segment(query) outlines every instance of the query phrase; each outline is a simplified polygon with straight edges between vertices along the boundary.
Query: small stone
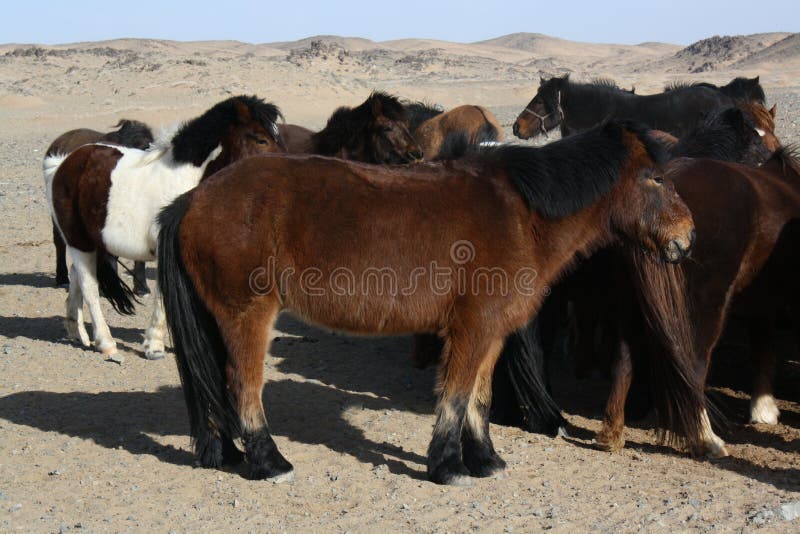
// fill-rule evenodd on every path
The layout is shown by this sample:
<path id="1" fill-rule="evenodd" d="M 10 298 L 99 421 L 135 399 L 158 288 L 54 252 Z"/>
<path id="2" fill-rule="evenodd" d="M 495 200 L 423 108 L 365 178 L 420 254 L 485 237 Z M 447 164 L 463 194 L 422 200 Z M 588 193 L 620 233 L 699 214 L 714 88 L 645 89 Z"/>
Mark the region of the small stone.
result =
<path id="1" fill-rule="evenodd" d="M 3 353 L 7 355 L 12 353 L 12 347 L 8 345 L 3 345 Z"/>
<path id="2" fill-rule="evenodd" d="M 57 469 L 56 470 L 50 471 L 48 474 L 48 475 L 53 477 L 58 476 L 62 473 Z"/>
<path id="3" fill-rule="evenodd" d="M 232 503 L 234 508 L 239 508 L 241 504 L 241 503 L 238 499 L 234 499 L 233 503 Z"/>
<path id="4" fill-rule="evenodd" d="M 120 353 L 118 352 L 109 356 L 108 355 L 107 361 L 121 365 L 125 362 L 125 357 Z"/>
<path id="5" fill-rule="evenodd" d="M 759 526 L 763 526 L 773 518 L 774 518 L 775 514 L 772 510 L 764 510 L 753 514 L 750 518 L 750 522 L 754 525 Z"/>
<path id="6" fill-rule="evenodd" d="M 702 504 L 701 503 L 698 499 L 689 499 L 688 502 L 688 504 L 694 507 L 698 507 Z"/>
<path id="7" fill-rule="evenodd" d="M 59 534 L 65 534 L 69 529 L 69 528 L 66 524 L 62 523 L 61 523 L 59 527 Z"/>
<path id="8" fill-rule="evenodd" d="M 9 508 L 9 512 L 13 512 L 12 513 L 20 510 L 21 508 L 22 510 L 22 504 L 20 503 L 18 503 L 13 505 Z"/>
<path id="9" fill-rule="evenodd" d="M 793 502 L 782 504 L 777 510 L 778 515 L 785 521 L 792 521 L 800 516 L 800 501 L 793 501 Z"/>

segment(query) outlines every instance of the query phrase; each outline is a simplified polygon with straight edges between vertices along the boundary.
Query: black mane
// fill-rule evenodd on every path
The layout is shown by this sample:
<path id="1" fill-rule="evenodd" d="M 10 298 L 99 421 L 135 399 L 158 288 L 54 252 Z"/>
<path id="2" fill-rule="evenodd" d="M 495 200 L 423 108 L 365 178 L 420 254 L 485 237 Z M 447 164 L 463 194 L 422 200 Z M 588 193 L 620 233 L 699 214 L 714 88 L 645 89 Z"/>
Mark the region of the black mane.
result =
<path id="1" fill-rule="evenodd" d="M 154 140 L 153 132 L 148 125 L 138 121 L 126 119 L 121 119 L 116 126 L 117 130 L 108 133 L 103 136 L 104 140 L 121 145 L 144 150 L 148 148 Z"/>
<path id="2" fill-rule="evenodd" d="M 680 138 L 671 151 L 674 157 L 710 158 L 730 162 L 739 162 L 743 160 L 751 143 L 752 133 L 756 127 L 752 120 L 740 109 L 735 107 L 731 107 L 710 114 L 700 123 L 696 127 Z"/>
<path id="3" fill-rule="evenodd" d="M 560 218 L 573 214 L 590 205 L 611 189 L 619 177 L 619 173 L 628 156 L 628 148 L 624 141 L 624 132 L 633 133 L 643 143 L 648 154 L 655 163 L 662 164 L 669 159 L 664 147 L 649 136 L 645 127 L 628 122 L 613 121 L 538 148 L 518 145 L 509 145 L 482 149 L 476 157 L 485 165 L 503 169 L 530 209 L 548 218 Z"/>
<path id="4" fill-rule="evenodd" d="M 220 143 L 228 125 L 233 124 L 240 124 L 241 119 L 236 104 L 241 103 L 247 107 L 251 118 L 258 123 L 278 141 L 279 135 L 276 123 L 281 114 L 277 106 L 265 102 L 256 96 L 239 95 L 225 100 L 215 105 L 200 116 L 185 123 L 178 131 L 171 141 L 174 159 L 178 162 L 189 163 L 199 167 Z"/>
<path id="5" fill-rule="evenodd" d="M 781 147 L 773 153 L 769 160 L 765 163 L 778 163 L 782 168 L 785 175 L 787 167 L 792 170 L 795 174 L 800 175 L 800 145 L 790 144 Z"/>
<path id="6" fill-rule="evenodd" d="M 380 106 L 381 114 L 391 120 L 396 121 L 406 121 L 408 116 L 406 109 L 400 101 L 395 97 L 383 92 L 375 91 L 360 105 L 354 108 L 346 107 L 341 107 L 334 111 L 324 129 L 312 135 L 312 140 L 317 154 L 331 156 L 335 155 L 342 149 L 357 147 L 367 136 L 368 130 L 373 127 L 375 117 L 374 110 L 376 105 Z"/>
<path id="7" fill-rule="evenodd" d="M 409 125 L 409 131 L 413 134 L 420 125 L 424 122 L 443 113 L 443 109 L 437 105 L 429 104 L 425 102 L 405 102 L 404 106 L 408 115 Z"/>

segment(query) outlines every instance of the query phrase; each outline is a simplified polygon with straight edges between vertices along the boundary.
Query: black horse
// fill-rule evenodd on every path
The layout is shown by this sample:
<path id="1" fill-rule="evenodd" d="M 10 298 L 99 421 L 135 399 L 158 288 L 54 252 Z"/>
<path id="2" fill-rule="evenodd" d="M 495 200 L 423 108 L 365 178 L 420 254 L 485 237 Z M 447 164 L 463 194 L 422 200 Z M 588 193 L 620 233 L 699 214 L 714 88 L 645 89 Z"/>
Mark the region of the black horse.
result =
<path id="1" fill-rule="evenodd" d="M 610 119 L 633 120 L 678 136 L 685 134 L 708 112 L 733 105 L 735 100 L 719 90 L 703 85 L 692 85 L 653 95 L 640 95 L 620 89 L 604 81 L 583 84 L 573 82 L 566 76 L 541 80 L 538 92 L 518 117 L 513 126 L 514 135 L 522 139 L 527 139 L 559 127 L 564 137 L 590 128 Z"/>
<path id="2" fill-rule="evenodd" d="M 714 84 L 706 82 L 699 82 L 690 84 L 683 82 L 677 82 L 668 84 L 663 91 L 667 92 L 684 89 L 688 87 L 706 87 L 716 90 L 738 102 L 755 102 L 766 106 L 766 97 L 763 89 L 760 83 L 760 79 L 757 75 L 755 78 L 736 77 L 730 82 L 723 86 L 718 86 Z"/>

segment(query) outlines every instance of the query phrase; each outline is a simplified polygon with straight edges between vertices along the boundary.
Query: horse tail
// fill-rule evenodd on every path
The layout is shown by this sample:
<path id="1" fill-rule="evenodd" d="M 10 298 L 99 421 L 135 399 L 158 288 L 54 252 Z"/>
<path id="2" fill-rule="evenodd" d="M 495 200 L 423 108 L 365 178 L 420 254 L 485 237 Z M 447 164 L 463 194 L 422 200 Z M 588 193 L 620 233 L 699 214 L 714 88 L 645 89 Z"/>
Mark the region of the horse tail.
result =
<path id="1" fill-rule="evenodd" d="M 529 431 L 556 436 L 567 424 L 562 415 L 559 407 L 550 394 L 546 383 L 545 356 L 540 335 L 540 318 L 534 318 L 530 324 L 513 333 L 508 338 L 497 365 L 493 381 L 492 422 L 519 426 Z"/>
<path id="2" fill-rule="evenodd" d="M 226 435 L 234 436 L 240 434 L 239 419 L 227 389 L 224 368 L 228 353 L 216 320 L 202 301 L 184 264 L 181 253 L 180 226 L 191 200 L 192 191 L 182 195 L 162 210 L 158 218 L 160 229 L 158 244 L 158 282 L 165 310 L 168 328 L 172 336 L 176 359 L 190 420 L 190 432 L 195 448 L 200 445 L 205 436 L 205 429 L 211 427 Z"/>
<path id="3" fill-rule="evenodd" d="M 708 403 L 696 369 L 697 358 L 686 293 L 684 274 L 681 266 L 662 263 L 641 251 L 632 254 L 633 277 L 645 322 L 648 329 L 650 350 L 649 373 L 653 404 L 659 419 L 659 438 L 663 441 L 678 442 L 683 440 L 694 449 L 699 443 L 702 426 L 701 417 Z"/>
<path id="4" fill-rule="evenodd" d="M 479 128 L 474 137 L 470 140 L 472 144 L 479 144 L 483 143 L 501 141 L 503 137 L 502 129 L 496 117 L 488 110 L 480 106 L 475 106 L 483 117 L 483 123 Z"/>
<path id="5" fill-rule="evenodd" d="M 132 290 L 120 277 L 117 270 L 117 259 L 113 256 L 109 255 L 105 250 L 99 249 L 96 255 L 96 273 L 100 294 L 104 296 L 111 304 L 115 311 L 123 315 L 133 315 L 135 312 L 134 302 L 141 303 Z"/>

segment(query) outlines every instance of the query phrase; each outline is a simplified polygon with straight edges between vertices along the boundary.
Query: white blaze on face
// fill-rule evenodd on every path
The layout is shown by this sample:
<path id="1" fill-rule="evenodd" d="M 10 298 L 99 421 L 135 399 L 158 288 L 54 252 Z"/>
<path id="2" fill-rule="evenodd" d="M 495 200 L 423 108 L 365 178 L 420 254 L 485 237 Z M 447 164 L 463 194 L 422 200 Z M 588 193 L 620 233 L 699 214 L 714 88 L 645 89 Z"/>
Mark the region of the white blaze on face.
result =
<path id="1" fill-rule="evenodd" d="M 756 132 L 760 137 L 764 137 L 766 133 L 765 131 L 759 128 L 754 128 Z"/>

